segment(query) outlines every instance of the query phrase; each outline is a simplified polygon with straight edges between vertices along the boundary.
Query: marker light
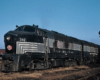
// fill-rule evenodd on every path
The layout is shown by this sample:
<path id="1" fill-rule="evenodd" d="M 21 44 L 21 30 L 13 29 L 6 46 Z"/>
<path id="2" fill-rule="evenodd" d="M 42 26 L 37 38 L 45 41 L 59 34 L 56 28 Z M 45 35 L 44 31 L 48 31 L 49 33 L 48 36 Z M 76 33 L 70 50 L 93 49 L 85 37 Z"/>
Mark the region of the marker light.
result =
<path id="1" fill-rule="evenodd" d="M 11 44 L 10 46 L 9 44 L 7 47 L 8 50 L 11 50 L 12 48 Z"/>

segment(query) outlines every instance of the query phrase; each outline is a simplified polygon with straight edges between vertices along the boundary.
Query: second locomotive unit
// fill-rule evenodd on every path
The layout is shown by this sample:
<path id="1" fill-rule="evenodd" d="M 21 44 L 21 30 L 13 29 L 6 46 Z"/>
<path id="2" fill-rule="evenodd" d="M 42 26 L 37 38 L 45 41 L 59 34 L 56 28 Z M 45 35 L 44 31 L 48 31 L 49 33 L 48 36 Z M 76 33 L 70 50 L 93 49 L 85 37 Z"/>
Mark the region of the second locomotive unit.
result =
<path id="1" fill-rule="evenodd" d="M 99 50 L 99 46 L 93 43 L 88 42 L 83 40 L 76 39 L 76 38 L 65 35 L 54 31 L 50 31 L 45 29 L 38 28 L 38 26 L 34 25 L 32 26 L 28 25 L 24 25 L 22 26 L 15 26 L 17 27 L 14 31 L 10 31 L 8 32 L 4 35 L 5 49 L 6 53 L 2 56 L 2 71 L 19 71 L 26 68 L 31 69 L 46 69 L 52 67 L 62 66 L 66 66 L 78 64 L 84 63 L 88 64 L 89 63 L 94 63 L 97 61 L 98 57 Z"/>

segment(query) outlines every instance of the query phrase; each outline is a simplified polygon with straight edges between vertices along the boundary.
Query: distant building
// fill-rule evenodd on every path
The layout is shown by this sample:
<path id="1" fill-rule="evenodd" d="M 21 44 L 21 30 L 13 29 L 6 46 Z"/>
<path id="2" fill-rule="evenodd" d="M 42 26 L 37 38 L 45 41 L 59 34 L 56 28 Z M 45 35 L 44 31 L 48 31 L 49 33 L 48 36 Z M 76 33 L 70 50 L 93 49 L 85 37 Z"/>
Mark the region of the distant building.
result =
<path id="1" fill-rule="evenodd" d="M 0 56 L 1 56 L 5 53 L 5 49 L 0 49 Z"/>

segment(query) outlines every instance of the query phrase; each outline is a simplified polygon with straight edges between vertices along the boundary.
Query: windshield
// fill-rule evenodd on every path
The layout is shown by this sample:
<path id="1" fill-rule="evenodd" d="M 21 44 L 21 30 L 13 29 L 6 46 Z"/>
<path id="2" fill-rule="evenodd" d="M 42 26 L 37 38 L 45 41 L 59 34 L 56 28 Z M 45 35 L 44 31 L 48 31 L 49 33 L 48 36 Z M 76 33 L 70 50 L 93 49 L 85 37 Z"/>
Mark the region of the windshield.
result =
<path id="1" fill-rule="evenodd" d="M 26 26 L 25 28 L 24 26 L 24 31 L 31 32 L 35 32 L 35 28 L 34 27 Z"/>
<path id="2" fill-rule="evenodd" d="M 35 28 L 30 26 L 20 26 L 22 27 L 18 27 L 18 28 L 14 30 L 17 31 L 22 31 L 31 32 L 35 32 Z"/>
<path id="3" fill-rule="evenodd" d="M 15 29 L 15 31 L 23 31 L 23 27 L 17 27 L 19 28 Z"/>

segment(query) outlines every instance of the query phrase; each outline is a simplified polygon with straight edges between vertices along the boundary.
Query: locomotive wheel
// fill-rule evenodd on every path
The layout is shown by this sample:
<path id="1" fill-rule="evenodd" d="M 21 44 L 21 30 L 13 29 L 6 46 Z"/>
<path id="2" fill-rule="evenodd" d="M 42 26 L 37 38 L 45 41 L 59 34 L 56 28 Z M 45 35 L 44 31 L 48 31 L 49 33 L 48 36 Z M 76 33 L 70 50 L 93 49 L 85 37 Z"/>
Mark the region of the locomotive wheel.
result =
<path id="1" fill-rule="evenodd" d="M 66 60 L 65 63 L 66 68 L 67 67 L 72 66 L 76 66 L 77 65 L 77 61 L 72 61 L 74 60 L 70 61 Z"/>
<path id="2" fill-rule="evenodd" d="M 65 60 L 65 67 L 69 67 L 69 61 L 67 60 Z"/>
<path id="3" fill-rule="evenodd" d="M 74 66 L 78 63 L 75 61 L 70 61 L 69 64 L 69 66 Z"/>
<path id="4" fill-rule="evenodd" d="M 22 71 L 21 67 L 19 70 L 18 68 L 18 72 L 21 72 Z"/>

